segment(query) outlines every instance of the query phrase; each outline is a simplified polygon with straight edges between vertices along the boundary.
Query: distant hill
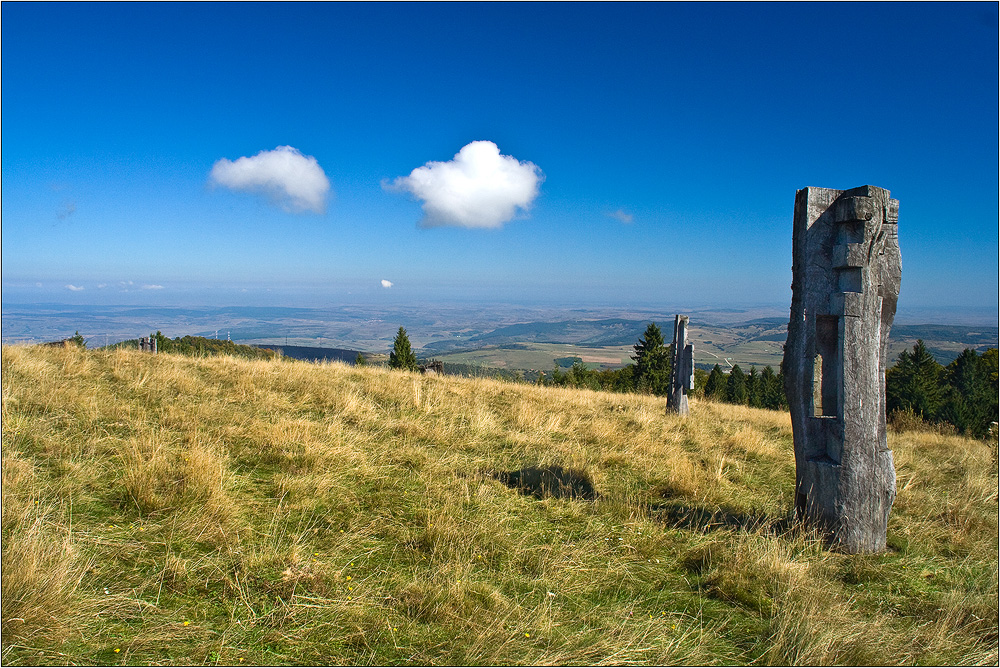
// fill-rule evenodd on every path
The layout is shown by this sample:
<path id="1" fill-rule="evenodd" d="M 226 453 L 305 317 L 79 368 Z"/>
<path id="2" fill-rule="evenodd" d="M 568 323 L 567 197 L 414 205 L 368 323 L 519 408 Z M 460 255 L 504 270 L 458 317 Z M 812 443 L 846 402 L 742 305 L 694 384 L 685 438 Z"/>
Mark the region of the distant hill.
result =
<path id="1" fill-rule="evenodd" d="M 285 357 L 300 360 L 313 362 L 332 361 L 340 361 L 353 365 L 358 355 L 360 351 L 344 349 L 320 347 L 296 346 L 283 345 L 279 346 L 271 345 L 255 345 L 254 347 L 274 350 Z"/>
<path id="2" fill-rule="evenodd" d="M 588 347 L 632 346 L 642 337 L 649 320 L 617 319 L 595 320 L 565 320 L 554 322 L 527 322 L 504 326 L 465 338 L 427 343 L 418 351 L 425 355 L 450 355 L 483 349 L 518 350 L 520 346 L 555 344 Z M 787 317 L 767 317 L 724 325 L 703 323 L 693 314 L 689 332 L 695 347 L 698 368 L 710 368 L 725 358 L 744 364 L 769 365 L 776 366 L 781 362 L 781 347 L 787 336 Z M 890 332 L 890 362 L 894 361 L 902 350 L 911 348 L 917 339 L 922 339 L 928 350 L 940 364 L 949 364 L 967 347 L 982 352 L 987 348 L 998 346 L 998 327 L 924 324 L 920 325 L 895 325 Z M 671 342 L 673 335 L 673 319 L 655 319 L 667 343 Z"/>
<path id="3" fill-rule="evenodd" d="M 470 338 L 468 342 L 489 345 L 499 345 L 518 342 L 549 343 L 567 343 L 592 346 L 612 346 L 633 344 L 642 336 L 649 321 L 645 320 L 606 319 L 591 321 L 532 322 L 507 326 Z M 658 322 L 665 338 L 672 338 L 673 330 L 673 323 Z"/>
<path id="4" fill-rule="evenodd" d="M 970 347 L 982 345 L 996 347 L 998 343 L 998 334 L 1000 330 L 995 327 L 946 325 L 923 324 L 919 325 L 894 325 L 891 330 L 890 339 L 921 339 L 925 341 L 957 341 L 965 344 Z"/>

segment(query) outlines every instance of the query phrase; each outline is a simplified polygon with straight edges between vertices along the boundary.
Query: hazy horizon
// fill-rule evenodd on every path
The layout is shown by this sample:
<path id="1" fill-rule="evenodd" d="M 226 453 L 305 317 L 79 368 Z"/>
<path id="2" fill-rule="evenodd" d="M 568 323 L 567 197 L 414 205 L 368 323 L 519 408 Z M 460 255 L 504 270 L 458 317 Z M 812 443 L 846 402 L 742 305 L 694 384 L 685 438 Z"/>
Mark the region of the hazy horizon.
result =
<path id="1" fill-rule="evenodd" d="M 868 184 L 886 188 L 900 203 L 899 232 L 903 269 L 899 311 L 996 309 L 998 297 L 998 6 L 994 3 L 26 3 L 2 2 L 2 298 L 28 302 L 109 303 L 122 300 L 153 304 L 501 301 L 587 308 L 610 305 L 784 305 L 790 301 L 792 216 L 796 190 L 809 186 L 845 189 Z"/>

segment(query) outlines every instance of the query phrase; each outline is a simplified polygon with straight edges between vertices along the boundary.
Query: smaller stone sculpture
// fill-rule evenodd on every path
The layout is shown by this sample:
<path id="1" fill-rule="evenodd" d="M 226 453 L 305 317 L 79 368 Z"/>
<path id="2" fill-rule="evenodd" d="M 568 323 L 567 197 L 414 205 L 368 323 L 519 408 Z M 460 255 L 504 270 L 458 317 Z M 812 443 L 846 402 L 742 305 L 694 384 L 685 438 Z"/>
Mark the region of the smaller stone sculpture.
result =
<path id="1" fill-rule="evenodd" d="M 694 388 L 693 344 L 687 344 L 687 330 L 689 317 L 678 314 L 675 318 L 671 380 L 669 389 L 667 410 L 685 416 L 689 414 L 689 408 L 687 392 Z"/>

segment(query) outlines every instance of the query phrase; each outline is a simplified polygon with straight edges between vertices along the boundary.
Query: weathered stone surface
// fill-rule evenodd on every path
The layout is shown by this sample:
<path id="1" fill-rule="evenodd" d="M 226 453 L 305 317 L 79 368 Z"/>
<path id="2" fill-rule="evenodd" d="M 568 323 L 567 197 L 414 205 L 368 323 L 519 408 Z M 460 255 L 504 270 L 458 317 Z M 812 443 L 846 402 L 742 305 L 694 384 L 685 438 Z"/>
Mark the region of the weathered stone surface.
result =
<path id="1" fill-rule="evenodd" d="M 694 388 L 693 344 L 687 344 L 687 329 L 689 318 L 683 315 L 676 315 L 675 320 L 671 380 L 668 397 L 667 410 L 683 415 L 689 415 L 689 410 L 687 391 Z"/>
<path id="2" fill-rule="evenodd" d="M 791 312 L 782 368 L 792 421 L 796 467 L 796 515 L 822 529 L 837 548 L 850 553 L 867 553 L 885 549 L 888 517 L 896 492 L 893 459 L 886 442 L 885 401 L 885 373 L 888 336 L 895 312 L 901 277 L 901 258 L 897 238 L 898 201 L 890 199 L 888 190 L 868 185 L 846 191 L 809 187 L 796 193 L 793 234 L 793 275 Z"/>

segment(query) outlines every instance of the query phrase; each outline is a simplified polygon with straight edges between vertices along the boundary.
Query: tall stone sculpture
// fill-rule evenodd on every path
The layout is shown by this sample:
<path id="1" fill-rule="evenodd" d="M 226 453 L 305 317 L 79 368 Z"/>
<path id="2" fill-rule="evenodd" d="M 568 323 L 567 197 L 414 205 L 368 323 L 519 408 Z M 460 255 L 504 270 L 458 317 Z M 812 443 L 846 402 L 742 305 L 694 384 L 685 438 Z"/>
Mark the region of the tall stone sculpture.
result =
<path id="1" fill-rule="evenodd" d="M 693 344 L 687 344 L 687 329 L 689 318 L 683 315 L 676 315 L 675 320 L 672 367 L 667 410 L 682 415 L 689 415 L 689 409 L 687 391 L 694 388 Z"/>
<path id="2" fill-rule="evenodd" d="M 845 191 L 810 187 L 797 191 L 794 211 L 791 313 L 782 366 L 792 422 L 796 468 L 796 509 L 798 517 L 821 528 L 836 548 L 849 553 L 869 553 L 885 549 L 888 517 L 896 492 L 893 458 L 886 441 L 885 376 L 888 335 L 894 317 L 901 279 L 901 259 L 897 235 L 898 201 L 890 198 L 888 190 L 869 185 Z"/>

